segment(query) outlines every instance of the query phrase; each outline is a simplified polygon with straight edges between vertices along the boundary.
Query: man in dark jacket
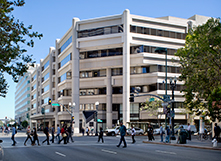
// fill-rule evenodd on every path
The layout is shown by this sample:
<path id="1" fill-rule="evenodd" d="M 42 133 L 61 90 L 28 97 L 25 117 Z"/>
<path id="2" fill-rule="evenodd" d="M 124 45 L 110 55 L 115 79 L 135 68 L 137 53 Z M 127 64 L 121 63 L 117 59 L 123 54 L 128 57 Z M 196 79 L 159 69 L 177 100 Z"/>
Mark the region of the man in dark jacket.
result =
<path id="1" fill-rule="evenodd" d="M 49 140 L 49 132 L 48 125 L 47 125 L 44 130 L 45 136 L 46 134 L 46 138 L 42 143 L 42 144 L 46 141 L 47 141 L 47 145 L 50 145 Z"/>
<path id="2" fill-rule="evenodd" d="M 214 130 L 215 136 L 214 136 L 216 139 L 217 141 L 220 133 L 220 128 L 217 124 L 216 122 L 215 124 Z"/>
<path id="3" fill-rule="evenodd" d="M 119 131 L 121 136 L 119 144 L 117 146 L 118 148 L 121 144 L 123 140 L 124 144 L 123 148 L 126 148 L 127 146 L 124 136 L 126 135 L 126 128 L 121 121 L 120 126 L 120 127 Z"/>
<path id="4" fill-rule="evenodd" d="M 69 140 L 70 138 L 72 142 L 74 142 L 72 136 L 72 123 L 68 128 L 68 136 L 67 141 L 69 144 Z"/>
<path id="5" fill-rule="evenodd" d="M 101 126 L 100 128 L 100 132 L 98 138 L 98 142 L 99 142 L 101 138 L 102 142 L 103 143 L 104 143 L 103 136 L 103 130 Z"/>
<path id="6" fill-rule="evenodd" d="M 53 144 L 54 142 L 54 135 L 55 129 L 53 124 L 52 126 L 52 132 L 51 130 L 52 139 L 50 140 Z"/>

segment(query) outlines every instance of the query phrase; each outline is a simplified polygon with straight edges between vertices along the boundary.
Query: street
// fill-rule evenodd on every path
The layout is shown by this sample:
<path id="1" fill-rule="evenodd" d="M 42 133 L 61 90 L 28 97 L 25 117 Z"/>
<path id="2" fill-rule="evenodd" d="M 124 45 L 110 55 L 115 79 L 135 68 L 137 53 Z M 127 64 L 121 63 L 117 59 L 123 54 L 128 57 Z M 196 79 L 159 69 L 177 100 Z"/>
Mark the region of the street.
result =
<path id="1" fill-rule="evenodd" d="M 74 160 L 78 161 L 87 160 L 93 161 L 94 160 L 99 161 L 110 160 L 125 160 L 129 161 L 140 160 L 138 161 L 147 160 L 165 160 L 163 161 L 172 160 L 197 160 L 195 161 L 203 160 L 207 160 L 211 161 L 220 160 L 221 156 L 220 151 L 199 149 L 194 148 L 178 147 L 165 145 L 149 144 L 144 144 L 142 141 L 146 140 L 147 136 L 136 136 L 136 144 L 131 144 L 131 137 L 129 136 L 126 137 L 127 144 L 127 148 L 122 148 L 123 142 L 119 148 L 115 146 L 119 143 L 119 137 L 104 137 L 104 143 L 97 143 L 97 137 L 94 136 L 74 137 L 75 143 L 63 144 L 64 143 L 58 144 L 55 143 L 48 146 L 45 142 L 42 146 L 42 141 L 46 137 L 40 136 L 39 138 L 41 146 L 31 146 L 30 140 L 27 142 L 27 146 L 22 145 L 26 137 L 17 137 L 16 140 L 18 144 L 14 147 L 11 146 L 12 140 L 11 142 L 10 137 L 1 138 L 3 141 L 2 145 L 4 150 L 4 161 L 27 161 L 31 160 L 35 161 L 40 160 L 48 161 L 55 160 L 60 160 L 64 159 L 68 161 L 69 160 Z"/>

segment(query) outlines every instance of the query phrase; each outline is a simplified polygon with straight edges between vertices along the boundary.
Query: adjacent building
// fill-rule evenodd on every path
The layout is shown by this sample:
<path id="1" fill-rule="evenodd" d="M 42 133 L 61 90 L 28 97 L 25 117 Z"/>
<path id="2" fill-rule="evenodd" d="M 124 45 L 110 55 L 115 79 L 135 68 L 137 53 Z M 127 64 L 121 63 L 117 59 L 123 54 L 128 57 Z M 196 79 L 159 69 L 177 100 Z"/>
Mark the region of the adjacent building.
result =
<path id="1" fill-rule="evenodd" d="M 71 110 L 74 102 L 74 124 L 75 132 L 78 133 L 82 127 L 91 126 L 95 126 L 92 114 L 98 110 L 99 127 L 101 125 L 104 129 L 109 128 L 121 121 L 125 124 L 131 122 L 136 123 L 140 125 L 146 122 L 154 122 L 165 119 L 165 115 L 162 114 L 163 110 L 159 109 L 159 116 L 151 116 L 146 112 L 140 110 L 141 103 L 148 99 L 148 96 L 135 97 L 134 102 L 129 102 L 130 94 L 136 86 L 141 88 L 139 94 L 154 94 L 160 96 L 165 95 L 165 54 L 162 52 L 158 53 L 154 52 L 157 47 L 167 48 L 168 95 L 172 94 L 169 84 L 169 79 L 179 77 L 180 73 L 179 60 L 174 54 L 177 50 L 185 45 L 185 38 L 189 28 L 206 22 L 209 17 L 195 15 L 187 19 L 167 16 L 167 17 L 154 18 L 132 15 L 129 10 L 125 10 L 123 14 L 85 20 L 81 20 L 77 18 L 72 18 L 72 25 L 62 38 L 55 41 L 55 47 L 51 47 L 48 54 L 44 59 L 40 61 L 40 65 L 31 73 L 30 82 L 30 118 L 33 126 L 41 127 L 44 122 L 50 125 L 69 123 L 71 118 L 70 114 L 65 109 Z M 181 123 L 186 123 L 188 116 L 182 112 L 182 107 L 184 99 L 181 92 L 183 82 L 178 81 L 175 90 L 175 121 Z M 48 105 L 48 98 L 52 98 L 52 103 L 59 103 L 60 106 L 53 105 Z M 41 113 L 43 107 L 45 110 L 45 114 Z M 99 102 L 99 105 L 95 106 L 95 102 Z M 18 87 L 16 94 L 20 93 Z M 15 117 L 19 117 L 17 112 Z"/>

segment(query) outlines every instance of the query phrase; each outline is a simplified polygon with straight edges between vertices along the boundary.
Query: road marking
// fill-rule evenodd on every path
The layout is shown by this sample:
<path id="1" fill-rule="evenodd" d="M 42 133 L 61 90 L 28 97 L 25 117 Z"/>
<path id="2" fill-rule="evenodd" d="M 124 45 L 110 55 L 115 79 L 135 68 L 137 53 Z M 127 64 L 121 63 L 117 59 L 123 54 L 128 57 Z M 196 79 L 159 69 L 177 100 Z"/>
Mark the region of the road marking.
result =
<path id="1" fill-rule="evenodd" d="M 103 149 L 101 151 L 108 153 L 115 154 L 116 156 L 117 152 L 107 150 Z"/>
<path id="2" fill-rule="evenodd" d="M 61 156 L 65 157 L 67 156 L 63 154 L 58 152 L 54 152 L 57 154 Z"/>
<path id="3" fill-rule="evenodd" d="M 156 152 L 168 154 L 171 154 L 176 155 L 176 153 L 174 152 L 170 152 L 166 151 L 156 150 Z"/>

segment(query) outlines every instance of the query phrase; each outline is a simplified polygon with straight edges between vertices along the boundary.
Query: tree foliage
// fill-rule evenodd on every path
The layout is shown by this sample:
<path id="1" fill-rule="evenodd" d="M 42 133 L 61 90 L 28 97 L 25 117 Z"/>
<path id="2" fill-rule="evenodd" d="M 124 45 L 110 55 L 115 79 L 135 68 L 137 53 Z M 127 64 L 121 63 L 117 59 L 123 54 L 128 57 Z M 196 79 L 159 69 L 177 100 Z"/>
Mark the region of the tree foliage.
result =
<path id="1" fill-rule="evenodd" d="M 22 127 L 27 128 L 28 124 L 28 121 L 25 120 L 21 123 Z"/>
<path id="2" fill-rule="evenodd" d="M 15 7 L 19 7 L 24 6 L 25 3 L 24 0 L 16 0 L 12 1 L 8 0 L 0 0 L 0 96 L 5 97 L 9 86 L 4 76 L 5 72 L 12 76 L 13 81 L 17 83 L 19 76 L 23 76 L 23 75 L 27 70 L 30 65 L 33 66 L 34 61 L 32 59 L 32 55 L 30 55 L 26 54 L 27 50 L 23 48 L 26 46 L 33 47 L 34 47 L 34 43 L 33 39 L 36 38 L 42 39 L 40 38 L 44 35 L 37 33 L 39 32 L 33 32 L 31 31 L 32 27 L 31 25 L 27 27 L 25 27 L 24 23 L 19 21 L 20 20 L 13 18 L 15 17 L 11 14 Z"/>
<path id="3" fill-rule="evenodd" d="M 184 95 L 186 99 L 185 103 L 191 111 L 195 108 L 207 108 L 211 113 L 213 109 L 209 107 L 208 101 L 213 101 L 212 95 L 217 95 L 213 91 L 220 93 L 221 87 L 221 26 L 220 19 L 210 18 L 205 24 L 201 25 L 189 30 L 187 37 L 186 35 L 186 40 L 185 47 L 177 50 L 176 56 L 180 57 L 181 70 L 181 74 L 180 79 L 184 81 L 185 83 Z"/>

